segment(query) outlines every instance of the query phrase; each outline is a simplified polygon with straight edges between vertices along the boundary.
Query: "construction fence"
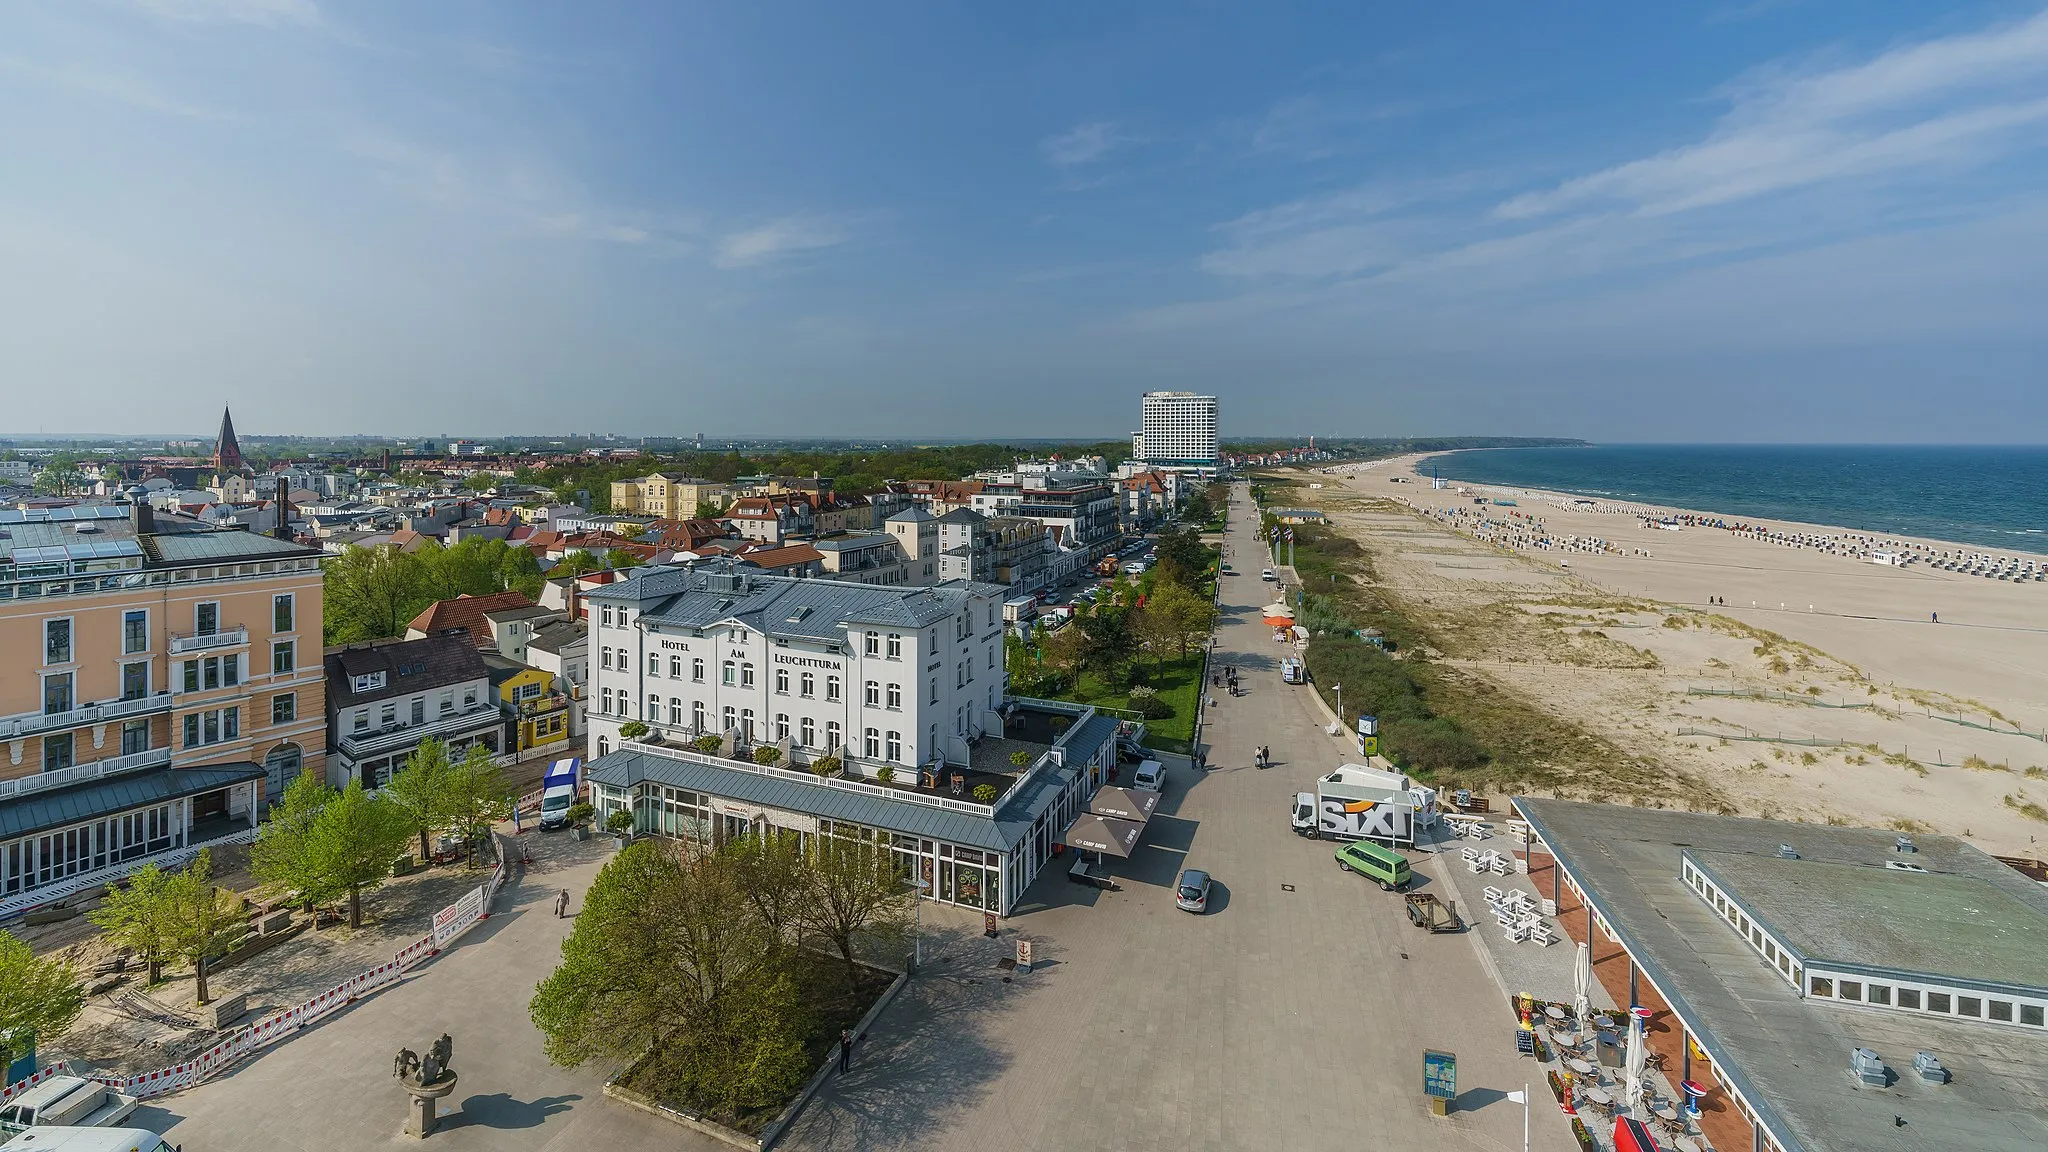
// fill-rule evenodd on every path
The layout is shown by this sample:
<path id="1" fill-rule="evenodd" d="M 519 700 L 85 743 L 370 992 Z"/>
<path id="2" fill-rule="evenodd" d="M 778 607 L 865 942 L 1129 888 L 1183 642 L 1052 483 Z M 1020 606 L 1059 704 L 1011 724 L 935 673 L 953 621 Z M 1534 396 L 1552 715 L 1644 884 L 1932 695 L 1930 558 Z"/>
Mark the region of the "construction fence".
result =
<path id="1" fill-rule="evenodd" d="M 492 900 L 507 882 L 511 860 L 517 856 L 517 847 L 502 835 L 493 834 L 499 860 L 489 879 L 436 913 L 430 932 L 401 949 L 390 961 L 356 975 L 302 1003 L 278 1011 L 236 1032 L 189 1060 L 170 1067 L 123 1077 L 83 1075 L 127 1095 L 149 1099 L 199 1084 L 247 1056 L 309 1026 L 333 1012 L 400 980 L 408 971 L 437 956 L 471 928 L 488 918 Z M 49 1077 L 66 1071 L 66 1063 L 59 1061 L 0 1091 L 0 1104 Z"/>

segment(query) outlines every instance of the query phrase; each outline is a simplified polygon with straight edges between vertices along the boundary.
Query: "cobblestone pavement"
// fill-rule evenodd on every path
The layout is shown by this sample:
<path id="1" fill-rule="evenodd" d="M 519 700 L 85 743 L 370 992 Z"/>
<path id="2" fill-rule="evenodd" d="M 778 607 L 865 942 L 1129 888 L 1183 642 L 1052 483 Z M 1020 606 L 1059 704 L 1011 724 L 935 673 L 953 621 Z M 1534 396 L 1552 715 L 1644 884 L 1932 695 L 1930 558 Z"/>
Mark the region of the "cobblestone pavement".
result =
<path id="1" fill-rule="evenodd" d="M 1165 798 L 1132 860 L 1115 865 L 1124 890 L 1104 893 L 1071 885 L 1057 869 L 1036 883 L 998 942 L 980 939 L 978 922 L 945 909 L 927 913 L 927 964 L 860 1049 L 853 1072 L 828 1083 L 783 1146 L 833 1150 L 1106 1148 L 1179 1152 L 1252 1149 L 1520 1149 L 1524 1110 L 1502 1096 L 1533 1084 L 1532 1148 L 1560 1151 L 1576 1147 L 1533 1062 L 1514 1057 L 1511 1012 L 1470 936 L 1423 934 L 1408 925 L 1398 899 L 1335 867 L 1331 844 L 1295 837 L 1284 814 L 1291 795 L 1342 759 L 1347 746 L 1321 730 L 1327 719 L 1307 688 L 1280 684 L 1278 646 L 1257 612 L 1274 594 L 1264 581 L 1241 488 L 1229 537 L 1238 574 L 1225 579 L 1217 662 L 1237 665 L 1248 695 L 1219 694 L 1206 727 L 1208 772 L 1172 761 Z M 1423 1048 L 1457 1052 L 1462 1096 L 1449 1118 L 1430 1117 L 1419 1089 Z M 1219 885 L 1205 917 L 1175 910 L 1170 886 L 1183 865 L 1209 869 Z M 1011 951 L 1018 932 L 1033 938 L 1038 967 L 1005 983 L 996 962 Z M 1257 744 L 1271 745 L 1275 768 L 1249 766 Z"/>

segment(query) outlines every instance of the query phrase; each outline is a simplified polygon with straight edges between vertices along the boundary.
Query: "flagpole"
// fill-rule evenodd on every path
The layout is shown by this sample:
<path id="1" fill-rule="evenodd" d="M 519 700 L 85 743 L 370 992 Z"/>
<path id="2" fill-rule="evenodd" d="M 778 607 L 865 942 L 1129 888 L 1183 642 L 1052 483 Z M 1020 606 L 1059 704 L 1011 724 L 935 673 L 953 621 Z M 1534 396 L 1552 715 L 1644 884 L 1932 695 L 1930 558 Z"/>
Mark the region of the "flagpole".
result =
<path id="1" fill-rule="evenodd" d="M 1530 1144 L 1530 1100 L 1529 1093 L 1530 1087 L 1526 1082 L 1523 1094 L 1523 1100 L 1525 1107 L 1524 1152 L 1529 1152 Z"/>

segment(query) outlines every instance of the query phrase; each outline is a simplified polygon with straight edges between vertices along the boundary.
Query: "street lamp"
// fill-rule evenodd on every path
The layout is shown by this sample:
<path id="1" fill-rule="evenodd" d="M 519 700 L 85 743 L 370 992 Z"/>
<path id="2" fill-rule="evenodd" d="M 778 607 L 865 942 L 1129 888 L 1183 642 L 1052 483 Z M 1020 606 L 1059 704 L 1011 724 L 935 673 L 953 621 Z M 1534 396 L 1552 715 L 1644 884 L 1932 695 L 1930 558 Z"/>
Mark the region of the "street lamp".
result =
<path id="1" fill-rule="evenodd" d="M 912 963 L 912 971 L 915 972 L 921 965 L 921 908 L 924 894 L 930 890 L 931 884 L 913 877 L 908 880 L 916 893 L 913 904 L 914 912 L 914 943 Z"/>
<path id="2" fill-rule="evenodd" d="M 1333 685 L 1333 691 L 1336 698 L 1338 723 L 1341 728 L 1344 717 L 1341 698 L 1341 683 L 1337 683 Z"/>

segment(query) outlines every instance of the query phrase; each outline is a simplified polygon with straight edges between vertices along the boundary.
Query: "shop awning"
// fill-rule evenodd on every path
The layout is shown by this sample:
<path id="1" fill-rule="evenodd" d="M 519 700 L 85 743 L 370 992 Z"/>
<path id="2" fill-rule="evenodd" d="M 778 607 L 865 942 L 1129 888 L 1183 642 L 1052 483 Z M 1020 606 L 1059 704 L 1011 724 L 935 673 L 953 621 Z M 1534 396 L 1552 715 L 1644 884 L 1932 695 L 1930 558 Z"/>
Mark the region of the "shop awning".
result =
<path id="1" fill-rule="evenodd" d="M 1262 611 L 1264 623 L 1268 626 L 1278 628 L 1291 627 L 1294 623 L 1294 610 L 1282 602 L 1267 605 Z"/>
<path id="2" fill-rule="evenodd" d="M 1099 788 L 1088 806 L 1091 814 L 1145 824 L 1160 802 L 1161 793 L 1113 786 Z"/>
<path id="3" fill-rule="evenodd" d="M 1128 858 L 1145 828 L 1141 823 L 1088 813 L 1078 817 L 1062 836 L 1063 842 L 1079 849 Z"/>

